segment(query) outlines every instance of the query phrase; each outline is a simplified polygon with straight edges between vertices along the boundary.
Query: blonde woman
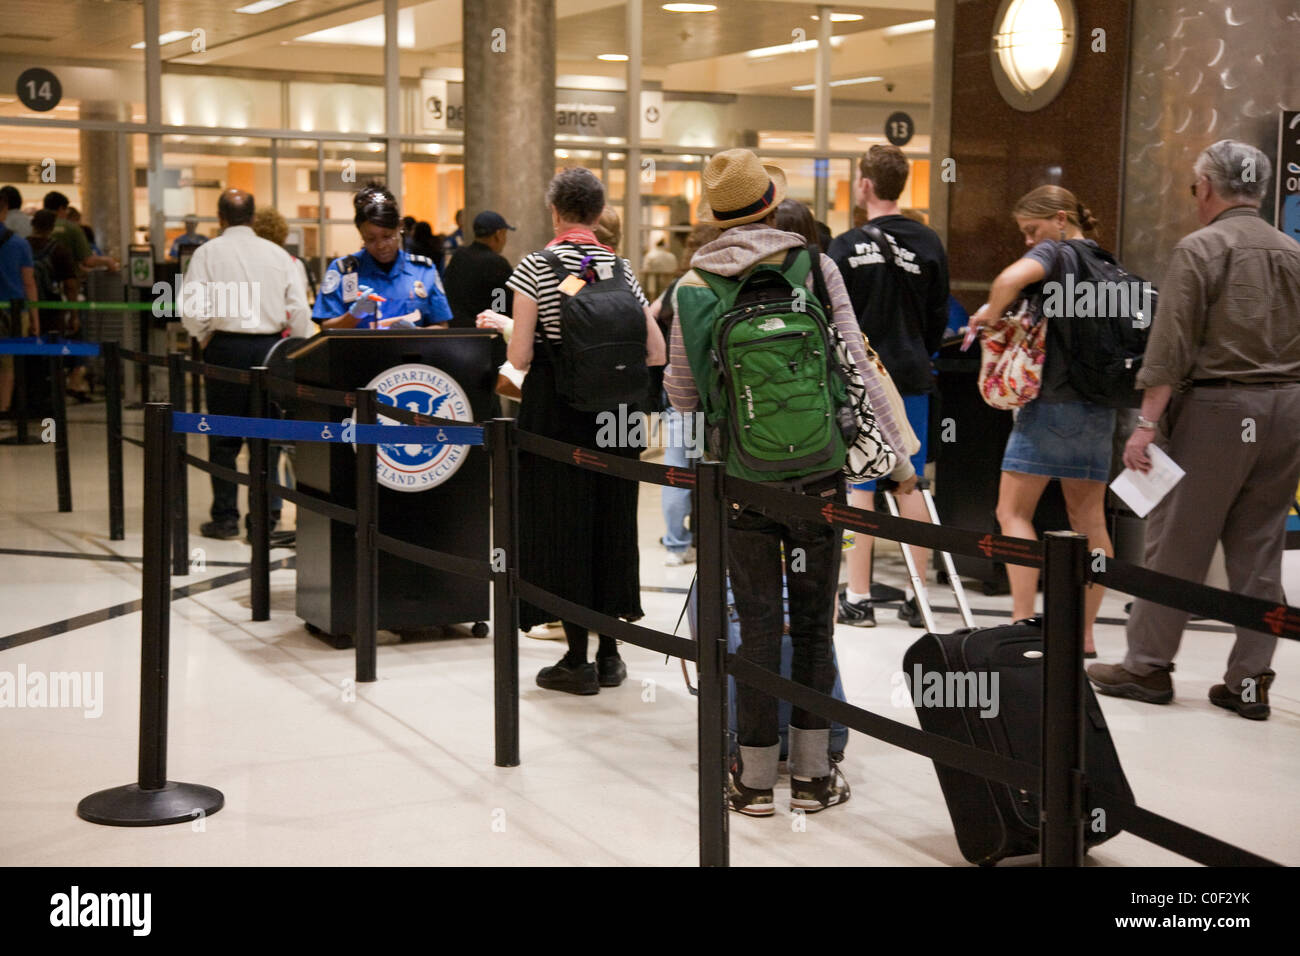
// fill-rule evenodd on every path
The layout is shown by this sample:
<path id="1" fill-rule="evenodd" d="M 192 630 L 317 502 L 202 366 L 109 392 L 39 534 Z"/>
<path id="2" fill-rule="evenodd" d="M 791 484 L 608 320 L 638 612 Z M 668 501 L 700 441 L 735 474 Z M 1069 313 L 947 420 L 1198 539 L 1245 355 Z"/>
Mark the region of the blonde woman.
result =
<path id="1" fill-rule="evenodd" d="M 1002 461 L 997 516 L 1003 534 L 1021 538 L 1036 539 L 1032 519 L 1041 496 L 1051 479 L 1060 481 L 1072 530 L 1087 535 L 1089 548 L 1114 554 L 1105 523 L 1104 504 L 1117 410 L 1087 401 L 1068 383 L 1069 348 L 1064 317 L 1048 317 L 1042 388 L 1036 399 L 1019 409 Z M 1027 291 L 1034 292 L 1046 281 L 1064 282 L 1067 275 L 1081 273 L 1079 252 L 1070 242 L 1094 242 L 1084 237 L 1098 226 L 1092 214 L 1070 191 L 1052 184 L 1032 189 L 1015 204 L 1012 214 L 1029 251 L 995 278 L 986 303 L 969 319 L 973 329 L 1000 316 Z M 1009 563 L 1006 568 L 1011 587 L 1014 620 L 1034 616 L 1038 570 Z M 1085 657 L 1096 657 L 1093 626 L 1105 589 L 1089 584 L 1086 601 Z"/>

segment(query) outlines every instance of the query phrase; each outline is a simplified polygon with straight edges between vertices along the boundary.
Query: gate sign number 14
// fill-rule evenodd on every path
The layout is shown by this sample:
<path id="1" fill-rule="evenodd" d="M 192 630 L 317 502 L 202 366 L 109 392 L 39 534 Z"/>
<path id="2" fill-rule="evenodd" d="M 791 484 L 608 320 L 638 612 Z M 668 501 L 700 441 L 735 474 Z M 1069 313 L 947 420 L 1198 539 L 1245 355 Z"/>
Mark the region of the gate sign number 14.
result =
<path id="1" fill-rule="evenodd" d="M 41 68 L 31 68 L 26 70 L 19 76 L 17 84 L 17 94 L 23 105 L 32 110 L 42 112 L 51 110 L 60 102 L 62 95 L 61 83 L 51 71 Z"/>

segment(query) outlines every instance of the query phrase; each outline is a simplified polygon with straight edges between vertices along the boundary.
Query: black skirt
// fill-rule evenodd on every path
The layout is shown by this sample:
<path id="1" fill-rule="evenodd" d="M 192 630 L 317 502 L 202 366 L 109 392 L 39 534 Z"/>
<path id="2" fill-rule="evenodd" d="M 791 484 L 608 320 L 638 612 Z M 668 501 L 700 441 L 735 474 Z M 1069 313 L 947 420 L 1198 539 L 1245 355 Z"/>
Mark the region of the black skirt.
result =
<path id="1" fill-rule="evenodd" d="M 520 574 L 522 579 L 578 604 L 610 616 L 636 620 L 643 616 L 640 597 L 637 527 L 638 483 L 523 452 L 519 454 Z M 575 410 L 556 395 L 554 367 L 540 354 L 524 379 L 518 425 L 522 430 L 586 448 L 630 458 L 639 458 L 640 448 L 600 448 L 597 444 L 597 414 Z M 557 618 L 557 614 L 520 601 L 520 623 L 524 630 Z"/>

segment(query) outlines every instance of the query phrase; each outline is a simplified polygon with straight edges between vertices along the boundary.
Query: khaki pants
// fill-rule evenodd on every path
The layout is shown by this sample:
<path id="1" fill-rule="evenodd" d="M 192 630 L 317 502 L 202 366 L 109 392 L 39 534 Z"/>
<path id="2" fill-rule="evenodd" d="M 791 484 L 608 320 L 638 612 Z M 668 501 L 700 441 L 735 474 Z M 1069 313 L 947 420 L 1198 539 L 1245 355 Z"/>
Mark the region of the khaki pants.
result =
<path id="1" fill-rule="evenodd" d="M 1286 518 L 1300 475 L 1300 385 L 1277 387 L 1192 388 L 1188 393 L 1174 395 L 1157 442 L 1187 474 L 1151 513 L 1146 534 L 1146 568 L 1202 583 L 1218 541 L 1222 541 L 1230 590 L 1270 601 L 1284 602 L 1281 574 Z M 1127 627 L 1128 651 L 1123 667 L 1141 677 L 1160 669 L 1171 669 L 1189 614 L 1141 599 L 1135 601 Z M 1277 641 L 1273 635 L 1239 628 L 1226 666 L 1225 682 L 1230 690 L 1240 691 L 1242 679 L 1268 673 Z"/>

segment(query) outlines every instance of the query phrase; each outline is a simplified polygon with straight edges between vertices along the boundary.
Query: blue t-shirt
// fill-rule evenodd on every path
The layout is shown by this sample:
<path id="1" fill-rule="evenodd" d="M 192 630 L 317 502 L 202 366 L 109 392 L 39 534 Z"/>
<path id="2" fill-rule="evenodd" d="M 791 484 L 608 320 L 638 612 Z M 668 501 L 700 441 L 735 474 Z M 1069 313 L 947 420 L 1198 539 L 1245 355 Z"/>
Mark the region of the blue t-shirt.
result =
<path id="1" fill-rule="evenodd" d="M 1069 382 L 1069 341 L 1066 337 L 1063 323 L 1070 321 L 1068 317 L 1056 317 L 1048 321 L 1045 343 L 1043 381 L 1038 400 L 1047 403 L 1081 402 L 1086 400 Z M 1067 242 L 1048 239 L 1040 242 L 1026 252 L 1024 257 L 1038 262 L 1047 274 L 1043 282 L 1053 281 L 1063 283 L 1067 274 L 1078 275 L 1081 269 L 1078 254 Z M 1026 293 L 1042 291 L 1042 283 L 1024 289 Z M 1096 243 L 1091 240 L 1085 240 L 1095 247 Z"/>
<path id="2" fill-rule="evenodd" d="M 318 321 L 343 315 L 360 296 L 360 288 L 365 285 L 387 301 L 378 304 L 377 317 L 381 321 L 417 312 L 421 313 L 416 325 L 431 325 L 450 321 L 452 314 L 438 272 L 431 260 L 422 256 L 399 251 L 397 259 L 387 271 L 377 263 L 365 249 L 355 254 L 339 258 L 331 262 L 323 277 L 313 310 L 313 318 Z M 372 316 L 358 323 L 358 328 L 374 328 L 376 319 Z"/>
<path id="3" fill-rule="evenodd" d="M 0 301 L 9 301 L 26 300 L 27 296 L 22 279 L 22 268 L 33 268 L 33 255 L 28 241 L 0 225 L 0 239 L 9 236 L 0 248 Z"/>

